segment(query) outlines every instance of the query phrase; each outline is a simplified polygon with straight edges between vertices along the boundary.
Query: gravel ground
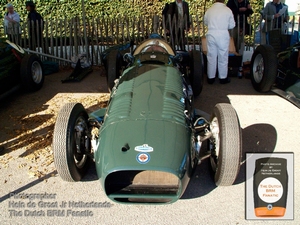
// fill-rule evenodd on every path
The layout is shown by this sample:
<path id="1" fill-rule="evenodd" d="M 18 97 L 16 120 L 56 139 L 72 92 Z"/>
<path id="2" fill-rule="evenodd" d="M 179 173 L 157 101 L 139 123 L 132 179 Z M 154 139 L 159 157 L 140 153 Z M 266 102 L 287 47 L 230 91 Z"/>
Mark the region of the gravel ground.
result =
<path id="1" fill-rule="evenodd" d="M 243 164 L 237 180 L 233 186 L 225 187 L 215 187 L 208 164 L 208 160 L 204 160 L 198 167 L 183 197 L 175 203 L 166 205 L 125 205 L 112 202 L 106 197 L 98 180 L 94 166 L 83 181 L 74 183 L 63 182 L 57 174 L 54 166 L 51 147 L 53 130 L 56 117 L 59 110 L 66 102 L 81 102 L 89 112 L 106 105 L 109 96 L 107 90 L 105 77 L 101 68 L 94 68 L 93 72 L 80 82 L 76 83 L 61 83 L 61 80 L 68 76 L 72 71 L 66 70 L 47 76 L 43 88 L 37 93 L 18 93 L 0 104 L 0 145 L 3 149 L 0 153 L 0 224 L 130 224 L 261 224 L 300 224 L 299 204 L 300 200 L 299 188 L 300 174 L 298 161 L 300 141 L 298 134 L 300 117 L 299 109 L 287 101 L 272 93 L 262 94 L 255 92 L 252 87 L 250 80 L 233 78 L 231 83 L 224 85 L 216 83 L 212 85 L 205 84 L 202 94 L 194 100 L 196 107 L 210 114 L 215 104 L 222 102 L 231 103 L 236 110 L 242 127 L 243 143 Z M 293 199 L 294 205 L 288 206 L 287 210 L 292 212 L 293 220 L 245 220 L 245 164 L 247 152 L 265 153 L 294 152 L 294 194 Z M 97 204 L 91 205 L 92 200 Z"/>

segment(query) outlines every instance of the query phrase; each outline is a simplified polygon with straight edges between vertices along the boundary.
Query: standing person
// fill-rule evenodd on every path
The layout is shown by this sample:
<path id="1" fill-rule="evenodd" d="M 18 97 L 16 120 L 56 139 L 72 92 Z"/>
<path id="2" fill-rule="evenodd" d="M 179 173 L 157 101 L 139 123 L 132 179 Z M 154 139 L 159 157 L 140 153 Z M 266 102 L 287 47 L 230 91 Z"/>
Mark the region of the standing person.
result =
<path id="1" fill-rule="evenodd" d="M 29 33 L 30 45 L 31 49 L 35 50 L 38 45 L 39 42 L 41 47 L 42 38 L 43 26 L 43 18 L 36 10 L 35 4 L 31 1 L 26 1 L 26 9 L 29 13 L 28 14 L 27 20 L 29 23 Z"/>
<path id="2" fill-rule="evenodd" d="M 188 3 L 183 0 L 175 0 L 177 1 L 171 3 L 168 5 L 167 16 L 171 14 L 171 18 L 172 22 L 176 17 L 176 24 L 171 23 L 172 28 L 172 32 L 169 25 L 169 22 L 167 22 L 167 30 L 166 32 L 170 34 L 172 42 L 172 46 L 174 44 L 179 44 L 179 45 L 182 51 L 183 49 L 184 51 L 186 42 L 185 39 L 185 31 L 189 31 L 190 27 L 189 11 L 189 7 Z M 168 21 L 167 19 L 164 20 Z"/>
<path id="3" fill-rule="evenodd" d="M 9 3 L 9 4 L 6 5 L 7 11 L 5 14 L 4 19 L 4 24 L 5 34 L 7 34 L 10 41 L 17 43 L 19 43 L 21 31 L 20 24 L 20 17 L 18 13 L 14 11 L 14 9 L 13 5 Z"/>
<path id="4" fill-rule="evenodd" d="M 244 40 L 244 35 L 249 35 L 250 33 L 250 25 L 248 22 L 248 18 L 253 12 L 252 8 L 249 1 L 247 0 L 229 0 L 227 4 L 227 8 L 228 6 L 232 11 L 236 25 L 233 29 L 232 34 L 232 36 L 234 40 L 235 47 L 237 52 L 240 52 L 241 44 Z"/>
<path id="5" fill-rule="evenodd" d="M 263 30 L 266 35 L 266 40 L 268 45 L 269 43 L 269 31 L 276 29 L 281 29 L 281 26 L 283 22 L 287 22 L 289 20 L 288 11 L 288 6 L 280 1 L 281 0 L 273 0 L 272 2 L 268 2 L 263 10 L 263 17 L 265 20 Z"/>
<path id="6" fill-rule="evenodd" d="M 206 35 L 207 43 L 207 69 L 208 83 L 213 84 L 215 80 L 217 66 L 218 68 L 218 74 L 219 80 L 221 84 L 225 84 L 230 82 L 230 80 L 227 76 L 228 68 L 228 57 L 230 38 L 229 29 L 235 28 L 235 23 L 234 18 L 232 12 L 224 3 L 225 0 L 217 0 L 207 11 L 204 16 L 204 24 L 208 27 L 208 31 Z"/>

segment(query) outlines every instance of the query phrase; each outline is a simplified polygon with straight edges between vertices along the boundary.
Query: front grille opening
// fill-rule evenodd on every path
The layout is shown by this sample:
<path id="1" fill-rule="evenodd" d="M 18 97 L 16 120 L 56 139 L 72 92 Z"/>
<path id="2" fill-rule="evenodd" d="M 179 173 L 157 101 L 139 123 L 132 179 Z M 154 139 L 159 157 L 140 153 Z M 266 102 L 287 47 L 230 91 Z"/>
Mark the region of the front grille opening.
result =
<path id="1" fill-rule="evenodd" d="M 144 171 L 120 171 L 114 172 L 108 175 L 105 181 L 105 190 L 107 195 L 114 195 L 119 196 L 115 198 L 116 201 L 125 202 L 147 202 L 151 203 L 162 202 L 169 202 L 172 200 L 171 196 L 174 197 L 178 194 L 179 186 L 179 180 L 177 176 L 171 173 L 159 171 L 149 170 Z M 124 198 L 120 197 L 124 194 Z"/>

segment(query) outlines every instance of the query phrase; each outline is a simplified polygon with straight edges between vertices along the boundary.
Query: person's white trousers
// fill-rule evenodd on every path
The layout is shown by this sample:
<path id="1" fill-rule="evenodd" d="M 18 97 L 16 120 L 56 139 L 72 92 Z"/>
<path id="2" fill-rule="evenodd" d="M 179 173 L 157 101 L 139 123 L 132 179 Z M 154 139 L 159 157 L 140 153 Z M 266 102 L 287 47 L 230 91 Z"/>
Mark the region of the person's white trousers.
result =
<path id="1" fill-rule="evenodd" d="M 208 78 L 215 78 L 216 72 L 217 67 L 218 69 L 219 79 L 223 79 L 227 78 L 228 66 L 228 55 L 230 38 L 228 30 L 224 31 L 212 30 L 214 31 L 209 31 L 206 36 L 207 44 L 207 74 Z"/>

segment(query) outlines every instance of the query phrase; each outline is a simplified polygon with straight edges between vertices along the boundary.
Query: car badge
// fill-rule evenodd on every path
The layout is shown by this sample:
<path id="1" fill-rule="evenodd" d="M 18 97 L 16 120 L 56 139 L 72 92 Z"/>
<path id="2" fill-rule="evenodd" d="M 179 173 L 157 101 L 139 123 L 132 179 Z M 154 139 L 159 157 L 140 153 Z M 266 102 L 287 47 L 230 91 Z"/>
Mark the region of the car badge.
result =
<path id="1" fill-rule="evenodd" d="M 144 144 L 140 146 L 136 146 L 134 150 L 140 152 L 152 152 L 153 151 L 153 147 L 149 146 L 147 145 L 149 144 Z"/>
<path id="2" fill-rule="evenodd" d="M 145 164 L 149 162 L 150 160 L 150 155 L 147 153 L 140 153 L 136 156 L 136 160 L 141 164 Z"/>

